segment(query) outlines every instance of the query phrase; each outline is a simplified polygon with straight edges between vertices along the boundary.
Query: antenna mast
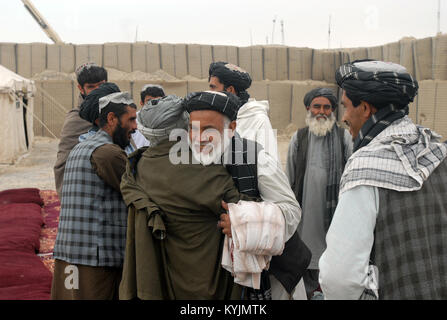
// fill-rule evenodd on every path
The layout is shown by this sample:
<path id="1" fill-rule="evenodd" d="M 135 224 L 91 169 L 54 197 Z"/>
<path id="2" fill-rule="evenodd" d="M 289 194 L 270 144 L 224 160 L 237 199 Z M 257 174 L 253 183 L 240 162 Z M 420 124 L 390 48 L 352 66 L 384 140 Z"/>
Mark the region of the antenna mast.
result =
<path id="1" fill-rule="evenodd" d="M 274 42 L 274 36 L 275 26 L 277 18 L 276 14 L 273 20 L 273 28 L 272 33 L 271 44 L 275 43 Z"/>
<path id="2" fill-rule="evenodd" d="M 328 35 L 328 49 L 330 49 L 331 45 L 331 20 L 332 16 L 330 14 L 329 18 L 329 22 Z"/>
<path id="3" fill-rule="evenodd" d="M 441 0 L 438 0 L 438 4 L 437 21 L 437 33 L 438 35 L 441 34 L 441 26 L 440 22 L 441 18 Z"/>
<path id="4" fill-rule="evenodd" d="M 281 20 L 281 25 L 282 41 L 282 45 L 285 45 L 285 37 L 284 24 L 284 20 Z"/>

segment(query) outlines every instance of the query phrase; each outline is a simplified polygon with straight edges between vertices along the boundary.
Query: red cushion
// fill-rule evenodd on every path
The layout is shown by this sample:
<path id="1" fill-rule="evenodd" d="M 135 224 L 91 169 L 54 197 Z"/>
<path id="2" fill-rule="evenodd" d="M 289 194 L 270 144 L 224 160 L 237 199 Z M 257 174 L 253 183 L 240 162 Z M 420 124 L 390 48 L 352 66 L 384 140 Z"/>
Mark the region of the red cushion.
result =
<path id="1" fill-rule="evenodd" d="M 52 275 L 50 271 L 46 268 L 40 259 L 36 254 L 16 251 L 0 250 L 0 300 L 10 299 L 8 300 L 39 299 L 50 299 Z"/>
<path id="2" fill-rule="evenodd" d="M 34 203 L 40 205 L 38 206 L 43 206 L 43 201 L 41 197 L 40 198 L 40 193 L 39 189 L 33 188 L 25 188 L 21 189 L 11 189 L 0 192 L 0 205 L 4 204 L 17 203 Z"/>
<path id="3" fill-rule="evenodd" d="M 23 203 L 15 204 L 0 205 L 0 251 L 5 250 L 16 250 L 33 253 L 38 251 L 40 246 L 40 242 L 39 240 L 42 226 L 44 222 L 40 206 L 32 203 L 27 204 Z"/>

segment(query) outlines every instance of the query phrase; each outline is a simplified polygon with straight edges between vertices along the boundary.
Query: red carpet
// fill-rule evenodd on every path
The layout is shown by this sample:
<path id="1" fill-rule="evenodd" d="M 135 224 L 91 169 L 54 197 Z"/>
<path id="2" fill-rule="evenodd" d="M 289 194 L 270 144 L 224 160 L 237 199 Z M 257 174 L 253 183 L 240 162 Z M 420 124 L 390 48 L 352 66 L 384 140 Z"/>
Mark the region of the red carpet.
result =
<path id="1" fill-rule="evenodd" d="M 52 275 L 36 254 L 41 248 L 41 232 L 44 221 L 43 211 L 40 206 L 44 204 L 38 189 L 19 189 L 0 192 L 0 299 L 5 300 L 41 300 L 50 298 Z"/>

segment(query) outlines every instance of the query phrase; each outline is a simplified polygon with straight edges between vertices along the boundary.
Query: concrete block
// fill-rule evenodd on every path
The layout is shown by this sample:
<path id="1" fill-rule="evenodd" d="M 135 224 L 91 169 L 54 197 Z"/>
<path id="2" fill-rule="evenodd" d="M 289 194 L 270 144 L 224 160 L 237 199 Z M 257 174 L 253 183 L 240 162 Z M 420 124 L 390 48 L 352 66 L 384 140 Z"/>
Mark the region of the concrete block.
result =
<path id="1" fill-rule="evenodd" d="M 350 53 L 350 57 L 351 61 L 367 59 L 368 57 L 368 52 L 366 48 L 354 48 L 356 49 L 352 49 Z"/>
<path id="2" fill-rule="evenodd" d="M 252 74 L 252 66 L 251 51 L 251 47 L 239 47 L 238 51 L 239 53 L 239 66 L 245 70 L 250 74 Z"/>
<path id="3" fill-rule="evenodd" d="M 135 43 L 133 44 L 132 45 L 132 71 L 136 71 L 147 72 L 147 68 L 146 49 L 146 44 L 144 43 Z"/>
<path id="4" fill-rule="evenodd" d="M 159 44 L 149 43 L 150 44 L 146 44 L 146 61 L 147 71 L 145 72 L 152 73 L 156 71 L 162 69 L 160 52 L 161 52 L 160 46 Z"/>
<path id="5" fill-rule="evenodd" d="M 205 81 L 205 79 L 203 80 L 188 80 L 187 83 L 187 93 L 203 91 L 209 90 L 208 82 L 207 78 Z"/>
<path id="6" fill-rule="evenodd" d="M 312 63 L 312 49 L 306 48 L 293 48 L 292 46 L 289 50 L 289 76 L 290 80 L 306 80 L 311 79 Z"/>
<path id="7" fill-rule="evenodd" d="M 228 46 L 226 47 L 227 51 L 227 62 L 239 66 L 238 51 L 238 47 L 234 46 Z"/>
<path id="8" fill-rule="evenodd" d="M 383 46 L 383 57 L 384 61 L 389 62 L 400 63 L 400 43 L 398 42 L 393 42 L 395 43 L 390 43 Z"/>
<path id="9" fill-rule="evenodd" d="M 175 66 L 174 49 L 174 45 L 165 43 L 161 44 L 160 43 L 161 51 L 161 64 L 162 70 L 163 70 L 173 76 L 175 76 Z"/>
<path id="10" fill-rule="evenodd" d="M 64 45 L 48 44 L 47 47 L 47 65 L 46 69 L 66 73 L 71 73 L 75 71 L 75 47 L 72 45 Z"/>
<path id="11" fill-rule="evenodd" d="M 117 46 L 118 69 L 119 70 L 130 73 L 131 71 L 132 73 L 132 55 L 131 51 L 132 51 L 130 43 L 118 43 Z"/>
<path id="12" fill-rule="evenodd" d="M 415 72 L 414 66 L 413 45 L 414 41 L 412 40 L 401 40 L 400 43 L 400 65 L 404 66 L 410 74 L 414 77 L 416 77 Z"/>
<path id="13" fill-rule="evenodd" d="M 195 44 L 191 44 L 187 46 L 188 57 L 189 75 L 193 76 L 197 78 L 202 78 L 202 74 L 201 53 L 201 49 L 200 45 Z"/>
<path id="14" fill-rule="evenodd" d="M 186 96 L 188 92 L 188 86 L 187 81 L 172 81 L 168 82 L 164 82 L 160 84 L 163 86 L 164 90 L 167 95 L 175 95 L 182 98 Z"/>
<path id="15" fill-rule="evenodd" d="M 12 43 L 1 43 L 0 46 L 0 64 L 12 71 L 16 73 L 16 65 L 17 65 L 15 53 L 15 47 L 16 45 Z"/>
<path id="16" fill-rule="evenodd" d="M 438 115 L 435 114 L 436 104 L 436 91 L 437 85 L 436 81 L 429 80 L 419 82 L 419 89 L 417 99 L 417 123 L 423 126 L 433 129 L 435 125 L 435 119 Z"/>
<path id="17" fill-rule="evenodd" d="M 315 50 L 313 51 L 312 70 L 312 80 L 319 81 L 323 81 L 324 79 L 324 51 L 322 50 Z"/>
<path id="18" fill-rule="evenodd" d="M 175 44 L 174 47 L 175 72 L 175 76 L 180 79 L 187 75 L 188 73 L 187 49 L 187 46 L 184 44 Z"/>
<path id="19" fill-rule="evenodd" d="M 429 37 L 429 38 L 415 40 L 413 44 L 413 54 L 415 62 L 415 76 L 418 81 L 425 80 L 433 79 L 433 53 L 432 42 L 433 38 Z"/>
<path id="20" fill-rule="evenodd" d="M 442 141 L 445 141 L 447 138 L 447 107 L 446 109 L 447 103 L 447 81 L 437 81 L 436 100 L 435 114 L 436 114 L 434 126 L 434 130 L 443 137 Z"/>
<path id="21" fill-rule="evenodd" d="M 202 74 L 202 79 L 208 79 L 209 75 L 209 69 L 210 65 L 213 61 L 212 46 L 208 45 L 202 45 L 201 48 L 201 54 Z"/>
<path id="22" fill-rule="evenodd" d="M 252 69 L 251 76 L 254 82 L 255 81 L 259 81 L 264 80 L 264 58 L 263 47 L 261 46 L 253 46 L 252 48 L 251 46 L 252 64 Z"/>
<path id="23" fill-rule="evenodd" d="M 247 90 L 250 95 L 250 97 L 260 101 L 261 100 L 268 100 L 269 96 L 268 95 L 268 81 L 253 81 L 251 87 Z"/>
<path id="24" fill-rule="evenodd" d="M 433 38 L 433 79 L 438 80 L 447 80 L 447 33 Z"/>
<path id="25" fill-rule="evenodd" d="M 228 62 L 227 49 L 227 47 L 226 46 L 216 45 L 214 46 L 213 47 L 213 62 L 217 62 L 221 61 L 224 62 Z"/>
<path id="26" fill-rule="evenodd" d="M 271 123 L 273 128 L 279 130 L 284 130 L 291 121 L 291 114 L 292 92 L 292 83 L 287 81 L 281 82 L 278 81 L 274 82 L 269 82 L 268 87 L 268 98 L 270 106 L 270 117 Z"/>
<path id="27" fill-rule="evenodd" d="M 383 59 L 383 47 L 381 46 L 374 46 L 376 47 L 371 47 L 367 48 L 367 51 L 368 59 L 378 60 L 382 61 Z"/>
<path id="28" fill-rule="evenodd" d="M 78 45 L 75 47 L 75 51 L 76 61 L 75 66 L 76 68 L 81 65 L 88 62 L 94 62 L 98 65 L 100 66 L 104 66 L 103 61 L 103 49 L 103 45 Z"/>
<path id="29" fill-rule="evenodd" d="M 73 107 L 73 81 L 67 80 L 57 80 L 53 81 L 47 81 L 43 82 L 43 88 L 52 98 L 45 97 L 43 100 L 43 111 L 42 113 L 43 121 L 54 134 L 58 137 L 60 137 L 61 130 L 64 122 L 67 110 L 71 110 Z M 43 136 L 52 137 L 52 136 L 46 129 Z"/>
<path id="30" fill-rule="evenodd" d="M 323 53 L 323 75 L 324 81 L 328 82 L 329 83 L 335 83 L 335 73 L 340 64 L 339 52 L 337 51 L 326 51 L 324 52 Z"/>
<path id="31" fill-rule="evenodd" d="M 17 73 L 22 76 L 26 78 L 31 78 L 32 76 L 32 65 L 31 44 L 17 44 Z"/>
<path id="32" fill-rule="evenodd" d="M 46 62 L 47 57 L 46 54 L 46 44 L 42 43 L 32 43 L 31 46 L 31 75 L 33 76 L 42 72 L 47 69 L 45 68 L 47 67 Z"/>

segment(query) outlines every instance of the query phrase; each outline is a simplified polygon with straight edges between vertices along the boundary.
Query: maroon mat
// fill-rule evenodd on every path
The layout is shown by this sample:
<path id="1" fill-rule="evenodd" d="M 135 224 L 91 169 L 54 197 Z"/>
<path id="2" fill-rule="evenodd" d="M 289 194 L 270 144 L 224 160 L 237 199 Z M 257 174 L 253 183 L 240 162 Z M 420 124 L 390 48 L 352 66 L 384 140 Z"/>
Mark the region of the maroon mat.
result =
<path id="1" fill-rule="evenodd" d="M 27 252 L 0 250 L 0 300 L 35 300 L 50 299 L 52 276 L 51 272 L 47 269 L 36 254 Z"/>
<path id="2" fill-rule="evenodd" d="M 32 253 L 38 252 L 40 246 L 40 242 L 39 240 L 43 223 L 42 210 L 39 205 L 32 203 L 13 203 L 15 204 L 0 205 L 0 251 L 7 250 L 13 250 Z"/>
<path id="3" fill-rule="evenodd" d="M 40 192 L 39 189 L 33 188 L 23 188 L 21 189 L 11 189 L 0 192 L 0 204 L 21 203 L 34 203 L 40 206 L 43 206 L 43 201 L 40 196 Z"/>

